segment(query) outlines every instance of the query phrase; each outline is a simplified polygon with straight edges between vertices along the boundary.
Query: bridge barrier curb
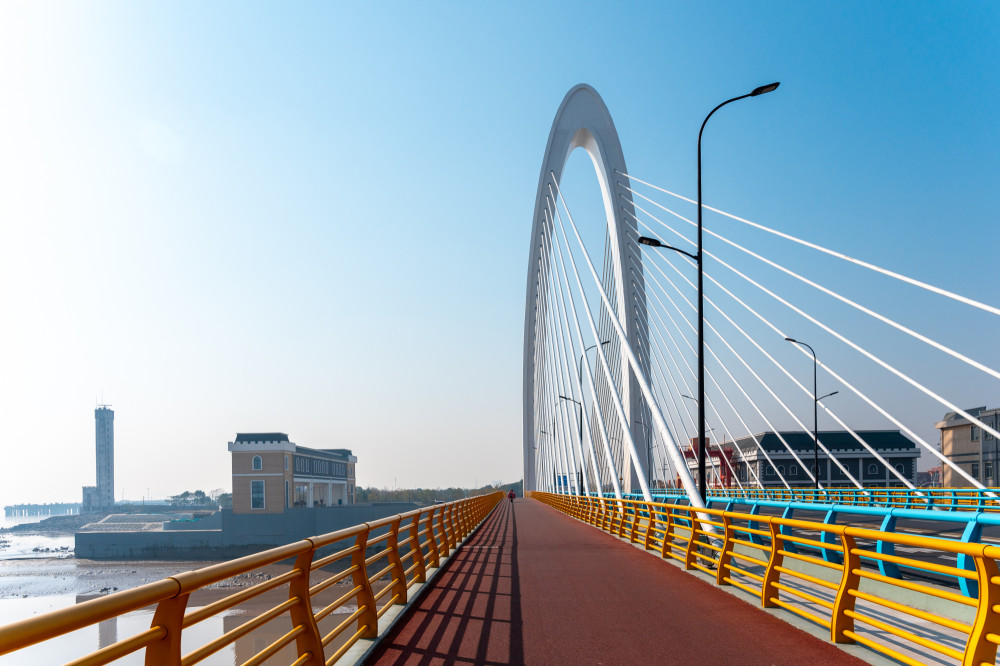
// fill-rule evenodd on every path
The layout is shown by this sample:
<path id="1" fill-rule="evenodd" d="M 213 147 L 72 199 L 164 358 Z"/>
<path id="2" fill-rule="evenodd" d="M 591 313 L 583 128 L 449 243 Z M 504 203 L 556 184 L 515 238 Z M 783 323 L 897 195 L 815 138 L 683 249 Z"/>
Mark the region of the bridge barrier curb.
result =
<path id="1" fill-rule="evenodd" d="M 734 587 L 756 598 L 762 607 L 781 609 L 829 631 L 828 639 L 836 643 L 858 643 L 886 657 L 908 663 L 923 663 L 912 656 L 935 654 L 966 664 L 993 663 L 1000 640 L 1000 571 L 996 571 L 1000 548 L 954 540 L 916 536 L 814 521 L 637 500 L 561 495 L 533 492 L 528 495 L 570 515 L 705 576 L 719 585 Z M 930 583 L 887 577 L 872 562 L 885 561 L 935 572 L 946 578 L 972 578 L 986 592 L 972 597 Z M 883 541 L 955 557 L 963 553 L 975 564 L 975 572 L 947 564 L 917 561 L 905 555 L 880 552 L 872 545 Z M 932 598 L 934 611 L 923 610 L 905 601 L 913 596 Z M 820 534 L 819 539 L 802 535 L 805 530 Z M 823 557 L 827 550 L 837 553 L 841 558 Z M 813 575 L 818 568 L 827 575 Z"/>
<path id="2" fill-rule="evenodd" d="M 388 626 L 380 626 L 380 620 L 395 608 L 400 609 L 408 602 L 410 588 L 422 589 L 503 498 L 503 493 L 498 492 L 420 509 L 303 540 L 266 551 L 200 569 L 0 627 L 0 656 L 156 604 L 150 629 L 74 660 L 74 664 L 102 665 L 144 649 L 146 666 L 196 663 L 287 612 L 293 629 L 262 649 L 251 663 L 258 663 L 294 643 L 297 666 L 337 663 L 360 641 L 383 635 Z M 258 596 L 287 585 L 288 599 L 186 655 L 181 655 L 182 630 Z M 291 558 L 295 561 L 290 571 L 193 610 L 186 609 L 192 592 Z M 318 611 L 313 610 L 317 596 L 350 577 L 352 589 Z M 352 600 L 358 608 L 323 636 L 321 623 Z M 340 572 L 323 569 L 337 563 L 344 567 Z M 374 586 L 387 578 L 389 582 L 376 591 Z M 319 550 L 340 549 L 317 557 Z M 313 578 L 328 575 L 317 583 Z"/>

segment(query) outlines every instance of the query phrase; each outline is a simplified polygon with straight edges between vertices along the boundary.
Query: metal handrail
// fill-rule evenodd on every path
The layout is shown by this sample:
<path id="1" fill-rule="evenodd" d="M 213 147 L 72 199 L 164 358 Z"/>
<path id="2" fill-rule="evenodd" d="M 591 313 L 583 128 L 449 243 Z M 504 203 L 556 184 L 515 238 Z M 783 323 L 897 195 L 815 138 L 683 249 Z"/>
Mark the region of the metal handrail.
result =
<path id="1" fill-rule="evenodd" d="M 833 643 L 857 642 L 903 663 L 921 663 L 899 651 L 900 641 L 918 652 L 927 650 L 969 664 L 994 663 L 1000 638 L 1000 547 L 990 545 L 773 516 L 639 500 L 576 496 L 534 492 L 528 495 L 582 521 L 712 577 L 718 585 L 731 585 L 757 598 L 763 607 L 778 607 L 828 629 Z M 884 575 L 871 562 L 928 570 L 940 575 L 974 582 L 973 594 L 962 594 L 925 580 L 896 578 Z M 918 548 L 923 554 L 938 553 L 948 563 L 964 555 L 974 566 L 973 570 L 920 560 L 895 552 L 895 546 Z M 819 539 L 794 533 L 796 529 L 819 533 Z M 864 543 L 893 545 L 889 550 Z"/>
<path id="2" fill-rule="evenodd" d="M 294 641 L 299 665 L 334 664 L 357 640 L 376 638 L 380 632 L 379 618 L 392 606 L 407 604 L 408 589 L 423 582 L 476 529 L 504 496 L 498 492 L 419 509 L 333 532 L 175 576 L 0 627 L 0 656 L 154 604 L 156 608 L 149 629 L 77 659 L 74 663 L 104 664 L 145 648 L 145 664 L 195 664 L 276 617 L 288 613 L 293 629 L 262 649 L 259 655 L 271 655 Z M 184 629 L 277 587 L 288 586 L 288 598 L 254 619 L 183 656 L 180 639 Z M 220 582 L 291 558 L 295 560 L 292 570 L 276 578 L 245 589 L 196 610 L 186 610 L 191 593 Z M 347 577 L 354 581 L 353 589 L 319 612 L 312 611 L 312 596 Z M 326 636 L 320 636 L 318 622 L 349 601 L 359 608 Z M 342 561 L 350 562 L 348 567 L 317 583 L 310 581 L 324 566 Z M 353 545 L 316 560 L 316 550 L 350 539 Z M 389 577 L 388 592 L 372 593 L 372 585 L 382 576 Z M 381 556 L 366 563 L 366 549 L 374 546 Z M 379 559 L 388 559 L 388 565 L 369 572 Z M 403 557 L 417 563 L 404 571 Z M 327 647 L 336 645 L 328 658 Z"/>

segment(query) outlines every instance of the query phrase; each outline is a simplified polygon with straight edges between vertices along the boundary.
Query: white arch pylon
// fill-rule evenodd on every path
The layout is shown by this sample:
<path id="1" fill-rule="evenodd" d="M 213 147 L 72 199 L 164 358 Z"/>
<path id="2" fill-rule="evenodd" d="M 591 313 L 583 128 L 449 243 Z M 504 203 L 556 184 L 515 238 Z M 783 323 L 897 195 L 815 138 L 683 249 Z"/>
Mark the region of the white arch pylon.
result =
<path id="1" fill-rule="evenodd" d="M 604 203 L 614 278 L 616 315 L 627 340 L 628 345 L 619 345 L 621 375 L 617 383 L 632 439 L 640 441 L 636 420 L 641 413 L 642 393 L 649 393 L 648 350 L 644 349 L 639 327 L 646 328 L 646 319 L 629 316 L 628 307 L 636 299 L 644 301 L 644 283 L 641 270 L 634 272 L 626 281 L 623 270 L 623 252 L 632 252 L 626 228 L 637 231 L 623 152 L 613 121 L 604 102 L 592 87 L 581 83 L 568 92 L 557 112 L 550 131 L 540 174 L 533 217 L 526 289 L 523 371 L 523 445 L 525 490 L 537 489 L 535 454 L 540 443 L 536 442 L 535 404 L 536 350 L 541 348 L 536 316 L 539 293 L 544 293 L 546 284 L 538 285 L 550 273 L 550 254 L 544 251 L 543 234 L 555 232 L 545 215 L 552 185 L 557 188 L 568 157 L 577 148 L 584 148 L 594 165 Z M 680 454 L 651 395 L 646 397 L 661 435 L 675 464 L 676 470 L 694 505 L 703 506 L 685 461 Z M 640 477 L 644 480 L 638 484 L 645 487 L 645 473 L 641 460 L 625 451 L 622 464 L 630 470 L 628 489 L 633 488 Z M 632 350 L 640 350 L 646 365 L 639 365 L 642 378 L 638 379 L 633 371 L 638 362 Z"/>

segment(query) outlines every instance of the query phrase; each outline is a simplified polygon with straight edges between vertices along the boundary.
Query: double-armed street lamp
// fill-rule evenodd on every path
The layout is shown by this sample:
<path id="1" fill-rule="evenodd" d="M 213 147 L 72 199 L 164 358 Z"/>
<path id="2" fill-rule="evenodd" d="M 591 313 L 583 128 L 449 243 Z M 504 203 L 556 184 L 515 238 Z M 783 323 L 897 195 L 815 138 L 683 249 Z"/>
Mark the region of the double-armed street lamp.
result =
<path id="1" fill-rule="evenodd" d="M 814 476 L 815 486 L 818 491 L 819 487 L 818 445 L 818 403 L 825 398 L 832 396 L 840 392 L 834 391 L 823 396 L 817 397 L 817 360 L 816 353 L 810 345 L 792 338 L 786 337 L 786 341 L 802 346 L 808 349 L 812 355 L 814 362 L 814 388 L 813 392 L 814 400 Z"/>
<path id="2" fill-rule="evenodd" d="M 578 383 L 582 397 L 584 395 L 582 383 L 582 362 L 588 351 L 595 348 L 597 348 L 598 342 L 585 348 L 578 361 Z M 582 413 L 584 408 L 582 403 L 574 400 L 573 401 L 580 405 L 579 426 L 579 433 L 581 450 L 581 454 L 584 455 L 582 451 Z M 611 340 L 608 340 L 598 343 L 602 346 L 609 344 Z M 566 398 L 564 399 L 571 400 L 570 398 Z"/>
<path id="3" fill-rule="evenodd" d="M 578 420 L 578 432 L 581 456 L 583 455 L 582 438 L 582 414 L 583 406 L 581 402 L 571 398 L 561 395 L 560 394 L 559 399 L 575 403 L 580 409 Z M 578 489 L 582 487 L 582 470 L 577 470 Z"/>
<path id="4" fill-rule="evenodd" d="M 695 260 L 698 268 L 697 288 L 698 292 L 698 388 L 699 392 L 698 407 L 699 436 L 698 457 L 698 487 L 703 503 L 707 498 L 706 465 L 705 416 L 704 406 L 705 394 L 704 297 L 703 224 L 702 171 L 702 135 L 708 121 L 721 107 L 736 101 L 772 92 L 778 88 L 780 82 L 775 82 L 754 89 L 749 93 L 729 99 L 716 106 L 705 118 L 699 131 L 697 147 L 697 189 L 698 199 L 697 222 L 697 255 L 663 243 L 659 240 L 647 237 L 639 237 L 638 242 L 646 246 L 669 249 L 683 254 Z"/>

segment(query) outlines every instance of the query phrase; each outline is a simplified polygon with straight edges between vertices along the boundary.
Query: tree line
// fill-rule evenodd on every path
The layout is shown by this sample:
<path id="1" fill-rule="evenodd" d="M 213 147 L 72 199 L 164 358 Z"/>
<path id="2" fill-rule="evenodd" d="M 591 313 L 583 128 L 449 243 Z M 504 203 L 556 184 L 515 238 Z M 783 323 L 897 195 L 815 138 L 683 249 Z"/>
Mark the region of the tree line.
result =
<path id="1" fill-rule="evenodd" d="M 448 502 L 472 496 L 491 493 L 500 490 L 504 492 L 514 489 L 519 497 L 522 493 L 522 481 L 506 484 L 498 481 L 478 488 L 424 488 L 394 489 L 357 486 L 355 498 L 356 503 L 385 502 L 412 502 L 422 505 L 427 505 L 442 502 Z"/>

